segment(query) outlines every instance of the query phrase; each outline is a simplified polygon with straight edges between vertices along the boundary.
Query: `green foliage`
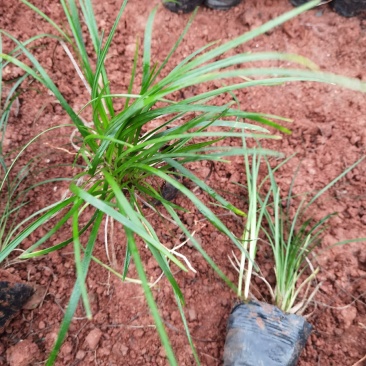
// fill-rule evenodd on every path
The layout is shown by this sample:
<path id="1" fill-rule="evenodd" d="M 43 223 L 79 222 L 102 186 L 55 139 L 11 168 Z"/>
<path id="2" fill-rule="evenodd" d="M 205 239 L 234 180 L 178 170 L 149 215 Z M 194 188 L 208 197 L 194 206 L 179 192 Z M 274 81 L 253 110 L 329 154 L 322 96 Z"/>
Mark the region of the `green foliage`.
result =
<path id="1" fill-rule="evenodd" d="M 8 63 L 0 63 L 0 93 L 4 94 L 4 90 L 3 86 L 10 85 L 5 97 L 0 96 L 2 103 L 0 111 L 0 251 L 1 261 L 2 263 L 17 246 L 13 244 L 18 237 L 19 244 L 31 231 L 19 235 L 23 228 L 41 212 L 20 219 L 22 210 L 25 209 L 29 202 L 28 195 L 34 188 L 54 182 L 67 181 L 71 179 L 65 178 L 57 178 L 35 182 L 30 180 L 30 177 L 42 171 L 39 167 L 39 161 L 43 154 L 29 158 L 24 158 L 24 154 L 29 146 L 46 133 L 55 130 L 63 126 L 56 126 L 45 130 L 38 134 L 25 144 L 18 147 L 13 147 L 10 143 L 5 144 L 6 133 L 11 110 L 19 95 L 22 91 L 21 85 L 25 83 L 28 76 L 28 74 L 8 82 L 2 80 L 3 69 L 8 66 Z M 14 110 L 18 108 L 15 105 Z M 14 114 L 16 119 L 16 112 Z"/>
<path id="2" fill-rule="evenodd" d="M 264 231 L 273 252 L 275 265 L 276 287 L 271 292 L 275 304 L 283 311 L 302 314 L 309 304 L 318 289 L 311 291 L 311 282 L 316 276 L 319 270 L 312 265 L 312 253 L 319 244 L 321 236 L 325 229 L 327 221 L 337 213 L 325 215 L 320 221 L 315 221 L 311 218 L 306 218 L 306 212 L 317 199 L 326 192 L 336 183 L 366 158 L 362 157 L 322 189 L 309 199 L 309 195 L 305 195 L 298 206 L 294 215 L 290 216 L 290 206 L 293 200 L 292 189 L 295 177 L 286 198 L 286 208 L 283 210 L 281 192 L 275 178 L 275 171 L 267 161 L 268 173 L 270 181 L 270 190 L 265 200 L 261 201 L 261 208 L 265 207 L 264 211 L 267 227 Z M 366 237 L 342 242 L 344 244 L 354 241 L 366 241 Z M 268 202 L 270 194 L 272 198 L 270 206 Z M 298 301 L 301 296 L 302 300 Z"/>
<path id="3" fill-rule="evenodd" d="M 245 300 L 249 300 L 250 296 L 250 286 L 253 273 L 253 270 L 259 270 L 255 263 L 260 230 L 262 225 L 263 215 L 267 205 L 264 202 L 261 206 L 258 177 L 259 179 L 259 170 L 263 156 L 260 154 L 252 154 L 251 159 L 248 153 L 244 153 L 244 161 L 247 183 L 246 187 L 249 205 L 247 215 L 245 219 L 245 226 L 242 238 L 243 251 L 241 255 L 240 263 L 238 263 L 239 278 L 238 283 L 238 288 L 237 295 Z M 246 140 L 243 136 L 243 146 L 246 147 Z M 244 290 L 242 290 L 242 286 L 244 283 Z"/>
<path id="4" fill-rule="evenodd" d="M 17 100 L 19 85 L 25 80 L 28 75 L 26 74 L 14 82 L 4 98 L 3 95 L 3 82 L 2 78 L 4 65 L 0 62 L 0 151 L 0 253 L 8 246 L 12 239 L 14 234 L 14 229 L 18 223 L 18 217 L 20 209 L 26 205 L 26 195 L 24 191 L 19 189 L 27 176 L 30 162 L 23 167 L 19 171 L 14 177 L 9 175 L 12 168 L 16 164 L 16 159 L 10 164 L 8 154 L 4 147 L 5 137 L 6 132 L 11 109 L 13 104 Z M 1 36 L 0 38 L 0 53 L 1 51 Z"/>
<path id="5" fill-rule="evenodd" d="M 303 195 L 294 215 L 289 214 L 294 198 L 292 191 L 296 176 L 295 174 L 287 196 L 283 197 L 276 180 L 276 171 L 290 160 L 293 156 L 284 160 L 273 169 L 268 158 L 254 155 L 250 166 L 248 156 L 244 156 L 247 179 L 247 184 L 245 188 L 248 192 L 249 208 L 243 238 L 243 246 L 245 250 L 249 249 L 249 260 L 246 265 L 246 257 L 242 255 L 241 262 L 235 256 L 236 263 L 232 263 L 239 273 L 238 295 L 246 299 L 250 298 L 249 288 L 253 274 L 261 278 L 268 288 L 274 304 L 284 312 L 302 314 L 306 309 L 320 287 L 319 283 L 314 289 L 312 281 L 316 278 L 319 268 L 314 268 L 312 261 L 317 254 L 313 252 L 321 242 L 321 235 L 327 227 L 326 223 L 335 213 L 325 215 L 322 219 L 316 221 L 306 216 L 307 211 L 318 198 L 326 192 L 366 158 L 362 157 L 312 197 L 308 194 Z M 257 245 L 259 240 L 263 241 L 263 234 L 265 238 L 264 242 L 270 245 L 273 254 L 276 283 L 273 289 L 260 271 L 260 267 L 256 262 Z M 258 182 L 258 175 L 259 167 L 262 161 L 266 162 L 268 175 Z M 366 241 L 366 237 L 342 241 L 333 245 L 343 245 L 351 242 Z M 269 179 L 270 185 L 268 189 L 264 189 L 265 184 Z M 241 290 L 243 281 L 245 285 L 244 293 Z M 282 207 L 285 201 L 285 208 Z"/>
<path id="6" fill-rule="evenodd" d="M 5 143 L 6 134 L 11 110 L 14 109 L 14 118 L 17 118 L 17 109 L 18 97 L 23 90 L 28 77 L 27 73 L 17 79 L 4 82 L 2 77 L 3 71 L 10 64 L 6 63 L 0 63 L 0 99 L 1 103 L 0 114 L 0 252 L 2 256 L 2 263 L 14 248 L 13 240 L 19 233 L 35 216 L 30 216 L 20 219 L 22 210 L 25 209 L 29 202 L 28 197 L 29 192 L 35 188 L 42 185 L 57 181 L 68 180 L 67 178 L 60 178 L 35 182 L 31 183 L 29 178 L 39 169 L 38 164 L 40 156 L 34 156 L 30 158 L 24 158 L 24 154 L 28 147 L 43 135 L 48 132 L 60 128 L 61 126 L 52 127 L 42 132 L 23 145 L 16 147 L 9 143 Z M 0 52 L 1 50 L 1 36 L 0 38 Z"/>

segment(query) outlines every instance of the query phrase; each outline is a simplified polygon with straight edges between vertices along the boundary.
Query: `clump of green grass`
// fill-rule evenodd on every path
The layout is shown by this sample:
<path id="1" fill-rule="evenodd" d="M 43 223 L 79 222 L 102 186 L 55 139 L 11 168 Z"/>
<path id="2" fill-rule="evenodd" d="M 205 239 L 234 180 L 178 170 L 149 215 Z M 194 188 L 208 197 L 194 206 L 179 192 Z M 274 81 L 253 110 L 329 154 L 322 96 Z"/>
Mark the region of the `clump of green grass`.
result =
<path id="1" fill-rule="evenodd" d="M 17 147 L 5 142 L 11 109 L 14 111 L 14 118 L 17 119 L 18 109 L 18 98 L 23 89 L 28 87 L 26 83 L 29 75 L 26 73 L 22 76 L 16 79 L 7 82 L 3 81 L 3 69 L 10 65 L 8 62 L 0 63 L 0 175 L 0 252 L 2 256 L 1 264 L 8 259 L 8 255 L 15 249 L 13 241 L 19 233 L 36 216 L 30 215 L 22 219 L 29 203 L 29 194 L 34 188 L 57 181 L 70 180 L 67 178 L 59 178 L 35 182 L 30 178 L 41 172 L 43 168 L 39 167 L 39 162 L 43 154 L 30 157 L 24 157 L 28 147 L 33 144 L 42 136 L 48 132 L 59 128 L 63 126 L 52 127 L 41 132 L 25 144 Z M 0 40 L 0 53 L 1 51 L 1 38 Z"/>
<path id="2" fill-rule="evenodd" d="M 276 284 L 275 288 L 270 290 L 274 304 L 285 312 L 301 315 L 308 307 L 319 288 L 321 283 L 314 287 L 312 283 L 320 269 L 313 265 L 313 260 L 316 255 L 314 251 L 320 244 L 322 234 L 327 227 L 326 224 L 335 213 L 325 215 L 321 220 L 316 221 L 307 217 L 306 213 L 313 203 L 366 158 L 364 155 L 313 196 L 308 194 L 304 195 L 293 216 L 290 215 L 290 207 L 293 200 L 292 189 L 296 176 L 295 175 L 286 198 L 281 196 L 281 190 L 275 179 L 275 171 L 267 161 L 270 184 L 270 191 L 266 199 L 260 203 L 264 209 L 265 222 L 267 226 L 264 230 L 265 235 L 271 247 L 274 256 Z M 366 237 L 342 241 L 333 245 L 343 245 L 351 242 L 366 241 Z M 269 194 L 271 197 L 271 205 L 267 204 Z M 282 205 L 285 198 L 286 204 L 285 210 Z"/>
<path id="3" fill-rule="evenodd" d="M 313 203 L 366 158 L 363 156 L 318 192 L 313 195 L 304 194 L 293 216 L 290 212 L 290 208 L 294 198 L 292 191 L 296 176 L 295 174 L 287 196 L 283 197 L 276 179 L 276 171 L 290 160 L 293 156 L 284 160 L 273 169 L 267 157 L 253 154 L 250 162 L 249 155 L 244 155 L 247 185 L 243 187 L 247 190 L 249 206 L 242 238 L 243 252 L 240 260 L 234 255 L 234 261 L 229 257 L 230 261 L 239 274 L 237 296 L 244 300 L 250 300 L 251 296 L 250 288 L 253 275 L 262 279 L 268 288 L 273 304 L 286 313 L 295 313 L 301 316 L 312 301 L 320 287 L 321 283 L 314 287 L 313 283 L 320 269 L 312 264 L 316 255 L 315 251 L 321 242 L 321 237 L 327 226 L 327 221 L 337 213 L 327 214 L 321 219 L 317 221 L 307 217 L 306 213 Z M 259 242 L 270 247 L 273 253 L 275 280 L 275 287 L 271 286 L 260 270 L 260 265 L 255 261 Z M 262 162 L 267 166 L 267 176 L 259 178 L 259 170 Z M 366 241 L 366 237 L 342 241 L 333 245 L 343 245 L 351 242 Z M 269 181 L 269 188 L 264 189 L 265 183 Z M 248 250 L 249 259 L 245 254 Z M 243 139 L 244 146 L 246 143 L 244 137 Z"/>
<path id="4" fill-rule="evenodd" d="M 78 156 L 84 160 L 86 169 L 74 178 L 70 188 L 70 196 L 43 209 L 35 220 L 7 245 L 0 255 L 0 263 L 33 232 L 43 225 L 56 221 L 43 237 L 33 244 L 21 258 L 29 258 L 49 253 L 73 244 L 77 278 L 55 346 L 46 364 L 52 365 L 64 339 L 80 298 L 82 299 L 87 316 L 92 318 L 85 281 L 93 254 L 98 234 L 103 228 L 103 220 L 107 217 L 119 222 L 124 229 L 127 245 L 121 278 L 126 281 L 131 261 L 133 261 L 170 364 L 177 363 L 147 280 L 136 237 L 140 237 L 150 251 L 173 288 L 186 332 L 195 360 L 199 362 L 186 322 L 183 309 L 184 297 L 172 273 L 172 265 L 186 272 L 189 260 L 163 246 L 152 226 L 144 216 L 139 196 L 144 196 L 146 201 L 159 200 L 172 218 L 216 272 L 232 288 L 236 288 L 215 264 L 183 224 L 177 213 L 178 207 L 164 198 L 157 188 L 149 183 L 151 177 L 156 177 L 168 183 L 182 193 L 218 230 L 222 232 L 247 256 L 242 240 L 234 235 L 213 212 L 176 178 L 183 176 L 192 181 L 210 196 L 213 201 L 237 215 L 245 216 L 244 212 L 235 207 L 188 170 L 184 164 L 200 160 L 225 161 L 225 157 L 241 154 L 279 155 L 273 151 L 222 146 L 214 144 L 226 137 L 237 138 L 248 138 L 276 138 L 269 129 L 289 133 L 288 129 L 280 125 L 287 119 L 259 113 L 246 112 L 234 107 L 234 102 L 223 106 L 209 104 L 215 97 L 241 89 L 258 86 L 269 86 L 292 81 L 307 80 L 335 83 L 357 90 L 366 90 L 365 85 L 359 81 L 314 71 L 315 65 L 301 56 L 269 52 L 265 53 L 243 53 L 225 57 L 226 52 L 266 32 L 319 3 L 315 1 L 293 10 L 251 31 L 223 44 L 211 43 L 199 49 L 174 66 L 164 78 L 160 75 L 169 65 L 171 57 L 179 46 L 193 21 L 192 17 L 181 36 L 160 65 L 151 61 L 151 44 L 154 17 L 157 9 L 153 10 L 147 22 L 143 44 L 142 79 L 138 94 L 132 94 L 136 81 L 139 54 L 137 45 L 128 89 L 118 94 L 111 93 L 105 61 L 127 2 L 123 3 L 109 34 L 98 31 L 91 0 L 60 0 L 70 28 L 65 31 L 39 9 L 26 0 L 21 0 L 55 28 L 59 36 L 40 35 L 21 43 L 3 29 L 0 33 L 15 43 L 16 47 L 9 53 L 0 52 L 0 59 L 10 62 L 19 67 L 51 91 L 69 116 L 79 133 L 81 144 L 78 149 Z M 84 108 L 90 108 L 92 120 L 86 123 L 79 116 L 80 111 L 74 111 L 41 65 L 27 47 L 42 37 L 54 37 L 61 43 L 90 95 Z M 181 89 L 216 80 L 230 80 L 228 85 L 176 102 L 172 95 Z M 301 65 L 302 69 L 244 67 L 249 63 L 264 60 L 277 60 Z M 45 246 L 49 239 L 70 221 L 72 222 L 72 232 L 68 239 L 50 247 Z M 93 210 L 92 218 L 85 225 L 79 224 L 86 208 Z M 164 116 L 159 127 L 148 129 L 149 122 Z M 94 52 L 91 57 L 86 46 L 86 36 L 91 40 Z M 210 127 L 226 127 L 225 132 L 211 132 Z M 115 106 L 120 99 L 124 99 L 124 107 L 119 111 Z M 20 60 L 19 56 L 27 58 L 30 66 Z M 83 22 L 87 28 L 87 32 L 82 31 Z M 87 244 L 82 246 L 82 236 Z"/>
<path id="5" fill-rule="evenodd" d="M 10 176 L 10 172 L 17 162 L 18 155 L 11 164 L 9 157 L 9 153 L 5 150 L 4 145 L 6 132 L 11 109 L 19 94 L 19 87 L 28 75 L 26 74 L 14 82 L 11 86 L 8 92 L 4 95 L 3 87 L 4 85 L 2 76 L 4 65 L 0 62 L 0 252 L 4 251 L 14 237 L 14 229 L 18 223 L 18 217 L 20 209 L 26 205 L 26 196 L 23 190 L 19 189 L 27 176 L 30 163 L 26 164 L 14 177 Z M 0 43 L 0 53 L 1 51 L 1 41 Z"/>

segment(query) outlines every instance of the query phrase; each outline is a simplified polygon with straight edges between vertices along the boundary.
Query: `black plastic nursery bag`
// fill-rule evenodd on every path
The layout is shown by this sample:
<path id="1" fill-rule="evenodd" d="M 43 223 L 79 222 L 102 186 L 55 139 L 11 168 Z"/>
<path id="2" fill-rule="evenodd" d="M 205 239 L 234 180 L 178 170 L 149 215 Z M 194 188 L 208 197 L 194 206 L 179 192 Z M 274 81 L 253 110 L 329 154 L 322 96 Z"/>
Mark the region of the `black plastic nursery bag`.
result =
<path id="1" fill-rule="evenodd" d="M 240 0 L 205 0 L 204 4 L 208 7 L 213 8 L 211 9 L 226 10 L 232 8 L 232 7 L 237 5 L 242 1 Z"/>
<path id="2" fill-rule="evenodd" d="M 299 356 L 311 332 L 312 327 L 303 317 L 292 314 L 288 314 L 284 313 L 276 307 L 268 304 L 256 301 L 251 301 L 246 304 L 242 303 L 233 308 L 228 320 L 227 329 L 227 333 L 224 352 L 224 366 L 295 366 Z"/>
<path id="3" fill-rule="evenodd" d="M 16 312 L 18 312 L 31 296 L 33 293 L 33 288 L 27 284 L 19 283 L 11 283 L 7 281 L 0 281 L 0 329 L 5 325 L 6 321 L 10 319 Z"/>
<path id="4" fill-rule="evenodd" d="M 366 13 L 366 0 L 333 0 L 330 4 L 331 6 L 337 13 L 346 17 L 351 17 L 359 15 L 363 13 Z"/>
<path id="5" fill-rule="evenodd" d="M 198 6 L 202 5 L 204 0 L 164 0 L 163 3 L 166 8 L 173 12 L 180 12 L 187 13 L 191 12 Z"/>
<path id="6" fill-rule="evenodd" d="M 345 17 L 351 17 L 359 15 L 363 13 L 366 13 L 366 0 L 334 0 L 330 2 L 330 6 L 334 9 L 334 11 L 341 15 Z M 290 0 L 291 4 L 295 6 L 299 6 L 310 1 L 311 0 Z"/>

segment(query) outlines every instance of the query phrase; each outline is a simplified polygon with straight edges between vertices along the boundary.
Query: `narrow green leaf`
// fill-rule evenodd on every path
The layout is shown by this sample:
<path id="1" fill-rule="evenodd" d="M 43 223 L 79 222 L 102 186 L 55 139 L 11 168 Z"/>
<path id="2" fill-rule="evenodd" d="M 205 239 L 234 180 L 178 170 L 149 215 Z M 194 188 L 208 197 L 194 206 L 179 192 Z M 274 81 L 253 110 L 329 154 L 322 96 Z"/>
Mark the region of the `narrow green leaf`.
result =
<path id="1" fill-rule="evenodd" d="M 83 269 L 81 259 L 81 244 L 79 239 L 78 216 L 79 212 L 75 211 L 72 217 L 73 218 L 72 223 L 73 238 L 74 246 L 74 254 L 76 270 L 77 278 L 77 282 L 79 286 L 87 318 L 91 321 L 92 317 L 89 300 L 88 299 L 87 290 L 85 284 L 85 280 L 83 276 Z M 78 203 L 76 201 L 76 206 Z"/>
<path id="2" fill-rule="evenodd" d="M 71 185 L 70 189 L 74 194 L 90 204 L 99 210 L 110 216 L 135 233 L 155 247 L 166 256 L 176 264 L 181 270 L 187 271 L 187 269 L 163 246 L 158 242 L 151 237 L 141 226 L 138 220 L 132 221 L 114 209 L 104 201 L 98 199 L 75 185 Z M 125 208 L 129 206 L 128 201 L 117 191 L 116 199 L 123 203 Z"/>
<path id="3" fill-rule="evenodd" d="M 143 68 L 142 81 L 141 90 L 140 94 L 144 94 L 148 90 L 149 86 L 149 82 L 151 79 L 150 71 L 151 55 L 151 42 L 153 25 L 155 14 L 156 16 L 157 6 L 150 13 L 146 26 L 145 30 L 144 39 Z"/>
<path id="4" fill-rule="evenodd" d="M 166 332 L 161 318 L 146 277 L 144 270 L 131 230 L 125 229 L 128 236 L 128 243 L 130 247 L 131 254 L 133 258 L 139 278 L 140 278 L 147 302 L 149 306 L 150 310 L 155 322 L 161 341 L 166 353 L 170 365 L 175 366 L 179 366 L 175 358 L 174 353 L 171 347 L 168 336 Z"/>
<path id="5" fill-rule="evenodd" d="M 74 286 L 68 305 L 66 309 L 64 317 L 59 330 L 55 344 L 46 363 L 46 366 L 53 366 L 62 345 L 65 338 L 73 317 L 77 308 L 81 293 L 81 292 L 78 280 Z M 97 216 L 94 224 L 91 231 L 81 265 L 83 271 L 82 276 L 79 281 L 85 281 L 89 267 L 90 262 L 92 255 L 93 250 L 102 221 L 104 215 L 101 211 Z"/>

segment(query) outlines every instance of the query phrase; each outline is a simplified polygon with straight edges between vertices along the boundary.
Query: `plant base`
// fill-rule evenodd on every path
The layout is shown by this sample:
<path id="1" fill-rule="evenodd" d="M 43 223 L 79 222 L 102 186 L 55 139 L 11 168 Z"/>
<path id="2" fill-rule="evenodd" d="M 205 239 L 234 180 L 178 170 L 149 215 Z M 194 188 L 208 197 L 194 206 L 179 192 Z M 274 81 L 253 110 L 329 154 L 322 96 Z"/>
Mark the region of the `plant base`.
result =
<path id="1" fill-rule="evenodd" d="M 260 365 L 269 366 L 295 366 L 299 356 L 311 332 L 312 326 L 303 318 L 296 315 L 284 313 L 276 307 L 268 304 L 256 301 L 251 301 L 246 304 L 242 303 L 234 307 L 228 319 L 227 332 L 224 353 L 224 366 L 256 366 Z"/>

